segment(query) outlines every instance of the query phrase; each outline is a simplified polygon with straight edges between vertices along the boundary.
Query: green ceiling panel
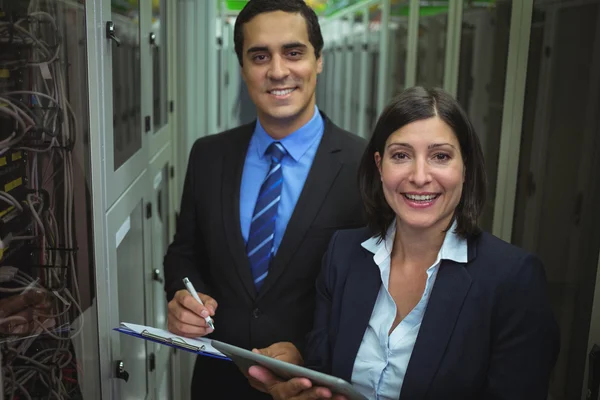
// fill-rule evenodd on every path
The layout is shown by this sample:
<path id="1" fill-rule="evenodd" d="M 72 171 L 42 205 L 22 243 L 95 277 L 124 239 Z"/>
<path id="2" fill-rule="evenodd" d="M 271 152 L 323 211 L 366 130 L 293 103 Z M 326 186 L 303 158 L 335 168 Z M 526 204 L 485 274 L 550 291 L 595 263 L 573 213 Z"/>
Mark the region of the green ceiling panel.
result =
<path id="1" fill-rule="evenodd" d="M 332 16 L 349 6 L 361 2 L 361 0 L 327 0 L 325 10 L 318 10 L 320 15 L 325 16 Z M 420 16 L 430 16 L 448 12 L 448 6 L 443 5 L 444 3 L 448 3 L 449 0 L 437 0 L 435 6 L 423 5 L 420 8 Z M 392 0 L 392 15 L 403 16 L 407 16 L 409 7 L 407 5 L 408 0 L 401 1 L 397 0 Z M 226 7 L 229 11 L 238 12 L 244 7 L 248 0 L 224 0 Z M 496 0 L 464 0 L 465 6 L 474 5 L 488 5 L 493 6 Z M 427 0 L 426 4 L 431 2 Z"/>

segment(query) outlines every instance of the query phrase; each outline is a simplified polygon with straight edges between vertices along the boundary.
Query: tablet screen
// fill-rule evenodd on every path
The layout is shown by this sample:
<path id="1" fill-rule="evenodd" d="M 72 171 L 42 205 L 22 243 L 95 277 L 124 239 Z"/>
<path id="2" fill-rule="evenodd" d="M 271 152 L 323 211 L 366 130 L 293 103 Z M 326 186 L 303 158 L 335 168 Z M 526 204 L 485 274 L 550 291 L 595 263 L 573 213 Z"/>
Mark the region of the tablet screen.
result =
<path id="1" fill-rule="evenodd" d="M 356 391 L 351 384 L 340 378 L 322 373 L 296 365 L 288 363 L 243 349 L 229 344 L 213 340 L 211 345 L 229 357 L 242 369 L 247 371 L 252 365 L 260 365 L 270 370 L 277 376 L 284 380 L 288 380 L 295 377 L 301 377 L 309 379 L 316 386 L 328 387 L 333 393 L 342 394 L 350 400 L 368 400 L 363 395 Z"/>

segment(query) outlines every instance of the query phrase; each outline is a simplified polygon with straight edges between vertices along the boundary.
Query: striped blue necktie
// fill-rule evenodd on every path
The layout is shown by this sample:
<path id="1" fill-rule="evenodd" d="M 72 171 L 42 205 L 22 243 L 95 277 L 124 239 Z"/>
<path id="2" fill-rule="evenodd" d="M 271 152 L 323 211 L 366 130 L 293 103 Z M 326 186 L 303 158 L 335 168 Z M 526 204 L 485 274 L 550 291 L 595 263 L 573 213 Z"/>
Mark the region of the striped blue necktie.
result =
<path id="1" fill-rule="evenodd" d="M 259 290 L 268 273 L 269 265 L 273 257 L 274 243 L 275 225 L 278 207 L 281 198 L 281 194 L 283 179 L 281 162 L 286 153 L 285 147 L 278 142 L 274 142 L 266 149 L 266 155 L 271 155 L 271 163 L 269 171 L 261 186 L 255 207 L 251 223 L 249 235 L 246 248 L 250 263 L 252 274 L 257 291 Z"/>

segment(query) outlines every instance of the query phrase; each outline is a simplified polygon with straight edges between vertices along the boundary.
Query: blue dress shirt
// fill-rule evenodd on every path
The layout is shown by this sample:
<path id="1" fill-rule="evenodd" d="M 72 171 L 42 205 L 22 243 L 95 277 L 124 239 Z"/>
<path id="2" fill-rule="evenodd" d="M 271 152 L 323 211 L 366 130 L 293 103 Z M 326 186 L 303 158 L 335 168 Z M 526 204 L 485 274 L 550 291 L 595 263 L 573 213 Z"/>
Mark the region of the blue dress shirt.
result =
<path id="1" fill-rule="evenodd" d="M 301 192 L 312 164 L 324 130 L 324 121 L 315 105 L 314 115 L 309 122 L 294 132 L 279 141 L 285 147 L 287 154 L 282 161 L 283 185 L 276 221 L 274 243 L 274 252 L 276 252 L 281 242 L 283 235 Z M 242 175 L 240 194 L 240 216 L 241 230 L 243 238 L 247 243 L 253 212 L 261 185 L 269 170 L 270 164 L 270 158 L 265 156 L 266 149 L 274 141 L 266 132 L 257 119 L 255 130 L 249 144 Z"/>
<path id="2" fill-rule="evenodd" d="M 380 269 L 382 284 L 369 322 L 356 357 L 352 374 L 352 383 L 356 389 L 370 399 L 377 400 L 398 400 L 407 368 L 437 275 L 441 260 L 452 260 L 457 262 L 466 263 L 468 258 L 468 248 L 466 240 L 455 234 L 456 221 L 447 233 L 435 262 L 427 271 L 427 280 L 423 295 L 418 303 L 390 334 L 389 333 L 397 312 L 395 303 L 389 291 L 390 261 L 395 235 L 395 222 L 391 225 L 387 232 L 385 241 L 379 241 L 379 237 L 374 237 L 362 243 L 362 247 L 374 254 L 373 259 Z"/>

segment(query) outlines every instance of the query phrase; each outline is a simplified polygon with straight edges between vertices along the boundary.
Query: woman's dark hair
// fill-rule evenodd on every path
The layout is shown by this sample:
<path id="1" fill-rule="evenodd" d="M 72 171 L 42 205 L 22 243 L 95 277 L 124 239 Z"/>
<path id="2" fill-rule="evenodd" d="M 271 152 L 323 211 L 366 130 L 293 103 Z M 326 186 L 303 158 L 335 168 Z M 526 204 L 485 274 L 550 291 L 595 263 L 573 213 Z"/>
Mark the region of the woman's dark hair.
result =
<path id="1" fill-rule="evenodd" d="M 303 0 L 250 0 L 239 13 L 236 19 L 234 29 L 234 42 L 235 50 L 240 66 L 243 66 L 243 45 L 244 41 L 243 30 L 243 25 L 248 22 L 256 16 L 260 14 L 269 12 L 280 11 L 291 13 L 298 13 L 302 15 L 306 22 L 309 40 L 314 49 L 316 58 L 320 57 L 324 43 L 317 15 Z"/>
<path id="2" fill-rule="evenodd" d="M 368 225 L 378 236 L 385 240 L 387 230 L 396 216 L 384 197 L 380 174 L 375 162 L 374 156 L 377 151 L 383 158 L 386 141 L 390 135 L 404 126 L 416 121 L 438 117 L 451 127 L 458 141 L 465 168 L 465 179 L 461 198 L 456 208 L 453 220 L 457 222 L 456 233 L 465 238 L 481 233 L 477 222 L 485 204 L 486 178 L 483 154 L 480 142 L 466 113 L 455 99 L 442 89 L 426 89 L 422 87 L 414 87 L 404 91 L 392 100 L 380 116 L 361 160 L 358 173 L 359 185 L 366 213 Z"/>

